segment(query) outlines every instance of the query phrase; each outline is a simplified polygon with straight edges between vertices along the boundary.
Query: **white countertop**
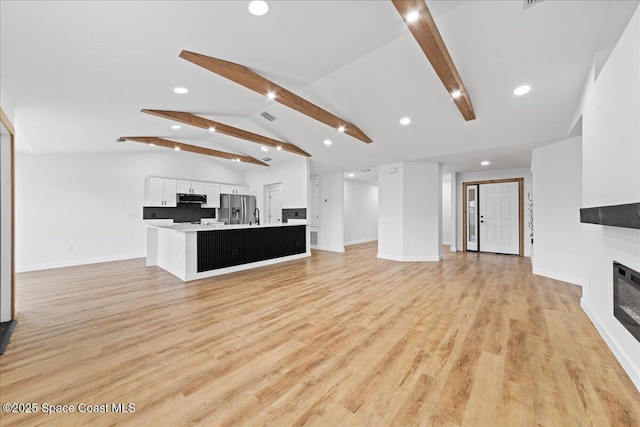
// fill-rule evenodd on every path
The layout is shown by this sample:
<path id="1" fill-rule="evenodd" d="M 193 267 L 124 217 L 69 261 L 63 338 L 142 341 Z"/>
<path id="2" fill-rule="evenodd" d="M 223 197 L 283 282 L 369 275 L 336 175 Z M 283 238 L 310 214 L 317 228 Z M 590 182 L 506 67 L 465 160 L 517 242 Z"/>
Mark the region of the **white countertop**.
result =
<path id="1" fill-rule="evenodd" d="M 221 223 L 211 224 L 186 224 L 164 225 L 156 225 L 148 224 L 148 227 L 172 231 L 181 232 L 211 231 L 216 230 L 242 229 L 255 228 L 280 227 L 304 225 L 307 223 L 300 223 L 299 220 L 291 223 L 253 225 L 245 224 L 239 224 L 225 225 Z"/>

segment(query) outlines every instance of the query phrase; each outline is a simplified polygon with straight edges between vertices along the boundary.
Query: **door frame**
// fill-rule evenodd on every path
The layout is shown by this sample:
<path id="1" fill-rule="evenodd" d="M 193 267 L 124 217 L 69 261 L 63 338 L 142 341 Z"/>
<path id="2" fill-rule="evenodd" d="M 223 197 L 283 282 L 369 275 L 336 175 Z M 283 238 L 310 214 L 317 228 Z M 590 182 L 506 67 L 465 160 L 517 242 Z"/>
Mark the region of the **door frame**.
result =
<path id="1" fill-rule="evenodd" d="M 11 320 L 15 320 L 16 316 L 15 289 L 15 130 L 12 124 L 9 120 L 4 111 L 0 107 L 0 121 L 10 135 L 10 200 L 11 224 L 10 228 L 11 236 L 10 251 L 11 261 L 10 265 L 11 285 Z"/>
<path id="2" fill-rule="evenodd" d="M 462 248 L 463 252 L 467 252 L 467 198 L 466 194 L 467 190 L 467 186 L 473 185 L 492 184 L 497 183 L 518 182 L 518 219 L 519 229 L 518 233 L 519 247 L 519 251 L 518 256 L 524 256 L 524 240 L 523 236 L 524 230 L 524 178 L 508 178 L 506 179 L 499 179 L 480 181 L 462 182 L 462 199 L 463 197 L 462 206 L 463 211 L 462 220 Z M 479 242 L 479 247 L 478 251 L 480 252 L 481 242 Z"/>

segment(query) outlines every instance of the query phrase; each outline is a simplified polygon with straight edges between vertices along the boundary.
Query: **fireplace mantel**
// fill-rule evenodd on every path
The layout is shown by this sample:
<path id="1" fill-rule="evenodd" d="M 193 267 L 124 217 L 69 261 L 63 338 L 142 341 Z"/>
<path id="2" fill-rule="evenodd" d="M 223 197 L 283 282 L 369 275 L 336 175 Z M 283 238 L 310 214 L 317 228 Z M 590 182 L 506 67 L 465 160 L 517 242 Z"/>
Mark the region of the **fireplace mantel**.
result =
<path id="1" fill-rule="evenodd" d="M 610 206 L 604 206 L 580 209 L 580 222 L 585 223 L 640 229 L 640 203 L 625 204 Z"/>

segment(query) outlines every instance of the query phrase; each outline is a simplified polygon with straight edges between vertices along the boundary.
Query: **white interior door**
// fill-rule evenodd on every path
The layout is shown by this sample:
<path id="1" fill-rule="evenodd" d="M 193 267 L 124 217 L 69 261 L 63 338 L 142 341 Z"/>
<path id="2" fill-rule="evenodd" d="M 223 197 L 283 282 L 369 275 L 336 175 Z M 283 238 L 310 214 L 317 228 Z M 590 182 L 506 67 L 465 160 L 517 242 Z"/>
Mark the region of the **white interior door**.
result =
<path id="1" fill-rule="evenodd" d="M 519 241 L 518 182 L 507 182 L 505 183 L 483 184 L 479 185 L 480 237 L 480 252 L 519 254 Z"/>
<path id="2" fill-rule="evenodd" d="M 273 190 L 269 192 L 269 223 L 273 224 L 282 222 L 282 190 Z"/>
<path id="3" fill-rule="evenodd" d="M 467 208 L 467 250 L 474 251 L 478 250 L 478 185 L 468 185 L 466 198 Z"/>

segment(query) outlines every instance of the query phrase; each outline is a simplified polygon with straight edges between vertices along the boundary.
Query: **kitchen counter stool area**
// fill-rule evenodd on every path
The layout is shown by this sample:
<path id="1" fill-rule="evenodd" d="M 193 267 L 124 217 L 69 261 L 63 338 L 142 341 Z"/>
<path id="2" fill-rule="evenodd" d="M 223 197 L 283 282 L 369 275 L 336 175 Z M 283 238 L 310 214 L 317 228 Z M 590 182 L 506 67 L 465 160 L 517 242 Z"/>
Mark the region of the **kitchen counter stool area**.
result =
<path id="1" fill-rule="evenodd" d="M 185 282 L 306 257 L 311 255 L 309 243 L 308 229 L 306 225 L 292 223 L 290 224 L 248 225 L 227 226 L 218 228 L 199 225 L 167 226 L 155 226 L 151 225 L 147 227 L 147 266 L 159 266 Z"/>

